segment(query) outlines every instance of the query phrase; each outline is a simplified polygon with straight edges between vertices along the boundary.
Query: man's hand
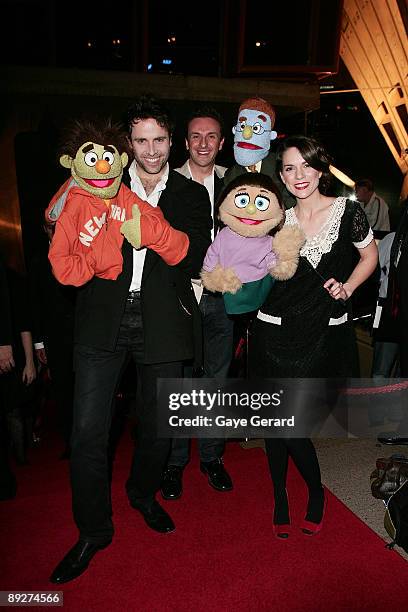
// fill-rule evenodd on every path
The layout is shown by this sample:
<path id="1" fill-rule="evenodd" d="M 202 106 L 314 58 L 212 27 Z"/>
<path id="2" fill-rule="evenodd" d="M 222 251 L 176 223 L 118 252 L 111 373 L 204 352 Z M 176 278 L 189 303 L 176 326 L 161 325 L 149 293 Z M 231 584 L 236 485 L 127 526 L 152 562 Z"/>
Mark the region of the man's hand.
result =
<path id="1" fill-rule="evenodd" d="M 13 357 L 12 345 L 2 345 L 0 348 L 0 373 L 9 372 L 15 365 Z"/>
<path id="2" fill-rule="evenodd" d="M 121 232 L 128 241 L 135 249 L 139 249 L 141 246 L 141 233 L 140 216 L 141 216 L 139 208 L 137 204 L 133 204 L 132 209 L 132 219 L 129 219 L 123 223 L 120 229 Z"/>
<path id="3" fill-rule="evenodd" d="M 22 380 L 24 384 L 29 385 L 35 380 L 37 374 L 34 362 L 33 360 L 28 360 L 30 361 L 27 361 L 22 374 Z"/>

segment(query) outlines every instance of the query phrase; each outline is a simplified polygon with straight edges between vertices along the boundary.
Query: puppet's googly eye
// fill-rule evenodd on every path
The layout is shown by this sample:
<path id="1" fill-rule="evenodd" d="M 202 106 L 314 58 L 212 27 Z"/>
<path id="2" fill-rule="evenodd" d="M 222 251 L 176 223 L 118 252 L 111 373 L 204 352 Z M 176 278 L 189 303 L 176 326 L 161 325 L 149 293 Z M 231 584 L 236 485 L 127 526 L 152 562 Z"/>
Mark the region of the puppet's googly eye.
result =
<path id="1" fill-rule="evenodd" d="M 242 208 L 246 207 L 250 200 L 249 194 L 245 193 L 240 193 L 235 196 L 234 200 L 235 204 L 238 208 Z"/>
<path id="2" fill-rule="evenodd" d="M 85 156 L 84 159 L 85 163 L 89 166 L 95 166 L 98 160 L 98 158 L 97 154 L 93 151 L 89 151 Z"/>
<path id="3" fill-rule="evenodd" d="M 103 160 L 107 161 L 110 165 L 112 165 L 114 161 L 114 156 L 111 152 L 107 151 L 106 150 L 103 154 Z"/>
<path id="4" fill-rule="evenodd" d="M 240 121 L 242 122 L 238 122 L 236 127 L 237 131 L 243 131 L 246 125 L 246 121 Z"/>
<path id="5" fill-rule="evenodd" d="M 268 209 L 270 202 L 269 198 L 268 198 L 264 196 L 257 196 L 255 199 L 255 204 L 256 208 L 260 211 L 264 211 Z"/>
<path id="6" fill-rule="evenodd" d="M 263 126 L 258 122 L 252 126 L 253 133 L 258 135 L 262 134 L 265 130 Z"/>

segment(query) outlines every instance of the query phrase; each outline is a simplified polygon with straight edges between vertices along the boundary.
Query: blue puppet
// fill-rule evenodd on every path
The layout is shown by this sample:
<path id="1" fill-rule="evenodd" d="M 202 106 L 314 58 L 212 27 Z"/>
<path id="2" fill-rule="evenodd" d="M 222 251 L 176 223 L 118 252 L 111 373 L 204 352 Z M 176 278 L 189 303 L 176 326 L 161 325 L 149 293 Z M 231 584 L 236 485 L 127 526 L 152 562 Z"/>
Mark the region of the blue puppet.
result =
<path id="1" fill-rule="evenodd" d="M 255 167 L 258 172 L 262 171 L 255 166 L 268 156 L 270 148 L 270 142 L 277 138 L 277 132 L 272 129 L 275 122 L 275 112 L 272 106 L 266 101 L 261 98 L 254 97 L 246 100 L 240 105 L 237 123 L 232 129 L 234 136 L 234 156 L 238 165 L 246 168 Z"/>
<path id="2" fill-rule="evenodd" d="M 233 150 L 236 163 L 225 172 L 224 181 L 225 185 L 241 174 L 260 172 L 268 176 L 276 183 L 283 203 L 286 209 L 292 207 L 295 203 L 293 196 L 284 188 L 276 171 L 276 158 L 275 153 L 271 148 L 271 143 L 278 137 L 274 129 L 276 115 L 273 106 L 262 98 L 252 97 L 243 101 L 240 106 L 238 112 L 237 122 L 232 129 L 234 136 L 234 143 Z"/>

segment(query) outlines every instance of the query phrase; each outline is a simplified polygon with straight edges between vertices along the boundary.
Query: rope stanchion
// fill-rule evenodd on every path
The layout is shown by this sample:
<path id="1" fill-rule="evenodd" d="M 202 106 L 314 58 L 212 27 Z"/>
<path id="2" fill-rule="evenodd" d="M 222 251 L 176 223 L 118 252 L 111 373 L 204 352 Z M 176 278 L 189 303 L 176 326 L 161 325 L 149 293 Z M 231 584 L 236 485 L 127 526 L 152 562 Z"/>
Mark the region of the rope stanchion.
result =
<path id="1" fill-rule="evenodd" d="M 357 395 L 375 395 L 379 394 L 392 393 L 408 389 L 408 380 L 403 382 L 386 385 L 375 387 L 353 388 L 346 388 L 341 391 L 343 394 L 348 395 L 356 396 Z"/>

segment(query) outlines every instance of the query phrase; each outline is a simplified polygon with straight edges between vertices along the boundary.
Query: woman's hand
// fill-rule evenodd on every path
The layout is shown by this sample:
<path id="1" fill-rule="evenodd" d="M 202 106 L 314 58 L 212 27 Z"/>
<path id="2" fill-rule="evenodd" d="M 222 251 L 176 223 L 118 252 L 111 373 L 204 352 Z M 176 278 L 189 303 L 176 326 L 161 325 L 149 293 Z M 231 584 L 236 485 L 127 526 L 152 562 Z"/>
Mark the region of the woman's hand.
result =
<path id="1" fill-rule="evenodd" d="M 330 278 L 323 286 L 328 292 L 333 299 L 337 300 L 341 299 L 346 300 L 352 295 L 352 291 L 348 284 L 337 281 L 335 278 Z"/>

